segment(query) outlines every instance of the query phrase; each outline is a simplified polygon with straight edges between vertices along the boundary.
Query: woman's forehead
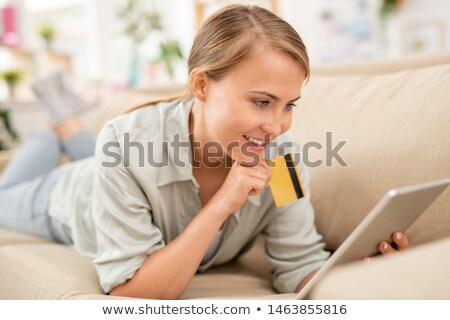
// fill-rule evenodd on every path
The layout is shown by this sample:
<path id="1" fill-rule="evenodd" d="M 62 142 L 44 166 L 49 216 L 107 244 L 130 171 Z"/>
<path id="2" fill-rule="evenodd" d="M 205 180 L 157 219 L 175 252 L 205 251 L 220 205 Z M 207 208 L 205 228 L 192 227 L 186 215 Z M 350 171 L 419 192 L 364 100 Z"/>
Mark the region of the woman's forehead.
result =
<path id="1" fill-rule="evenodd" d="M 289 91 L 298 93 L 305 78 L 305 72 L 299 64 L 292 58 L 286 54 L 281 54 L 272 50 L 258 55 L 241 63 L 227 73 L 223 79 L 228 85 L 236 87 L 242 90 L 262 90 L 270 92 L 274 90 L 279 91 L 282 87 L 284 92 Z"/>
<path id="2" fill-rule="evenodd" d="M 268 72 L 275 73 L 279 73 L 279 75 L 288 75 L 292 74 L 301 75 L 305 74 L 303 67 L 289 55 L 270 48 L 264 45 L 265 50 L 261 50 L 256 54 L 249 58 L 239 63 L 229 71 L 230 74 L 234 73 L 236 75 L 242 75 L 247 73 L 259 76 Z"/>

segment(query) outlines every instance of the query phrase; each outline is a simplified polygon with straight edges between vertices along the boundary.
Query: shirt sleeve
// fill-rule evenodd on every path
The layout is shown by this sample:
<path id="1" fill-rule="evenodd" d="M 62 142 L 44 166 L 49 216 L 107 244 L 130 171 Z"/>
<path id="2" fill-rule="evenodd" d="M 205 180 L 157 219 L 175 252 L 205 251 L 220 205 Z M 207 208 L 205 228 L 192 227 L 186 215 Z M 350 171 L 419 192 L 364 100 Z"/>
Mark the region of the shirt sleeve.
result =
<path id="1" fill-rule="evenodd" d="M 92 211 L 96 235 L 97 247 L 97 255 L 94 261 L 102 288 L 106 292 L 132 278 L 147 257 L 165 245 L 161 231 L 153 222 L 151 206 L 147 198 L 129 169 L 125 167 L 118 135 L 113 124 L 107 123 L 100 133 L 97 142 L 95 156 L 95 168 Z"/>
<path id="2" fill-rule="evenodd" d="M 296 165 L 300 175 L 304 193 L 304 197 L 277 209 L 274 204 L 271 210 L 275 210 L 275 216 L 266 228 L 264 232 L 266 253 L 271 266 L 273 285 L 278 292 L 283 293 L 293 293 L 304 278 L 324 264 L 329 256 L 329 252 L 324 250 L 325 245 L 322 240 L 322 236 L 317 233 L 314 222 L 314 211 L 310 199 L 309 176 L 301 160 Z M 300 155 L 298 145 L 292 142 L 294 147 L 293 153 Z"/>

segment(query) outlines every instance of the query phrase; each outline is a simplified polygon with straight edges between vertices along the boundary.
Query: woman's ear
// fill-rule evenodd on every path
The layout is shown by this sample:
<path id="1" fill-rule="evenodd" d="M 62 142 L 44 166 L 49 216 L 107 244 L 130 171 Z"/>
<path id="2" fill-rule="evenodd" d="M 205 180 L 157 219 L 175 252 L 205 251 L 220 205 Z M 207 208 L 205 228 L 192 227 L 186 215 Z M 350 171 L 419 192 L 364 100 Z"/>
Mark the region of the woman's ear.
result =
<path id="1" fill-rule="evenodd" d="M 195 69 L 191 71 L 189 78 L 189 83 L 191 91 L 195 98 L 201 101 L 201 102 L 205 102 L 206 100 L 206 87 L 208 82 L 208 78 L 204 72 L 200 72 L 196 69 Z"/>

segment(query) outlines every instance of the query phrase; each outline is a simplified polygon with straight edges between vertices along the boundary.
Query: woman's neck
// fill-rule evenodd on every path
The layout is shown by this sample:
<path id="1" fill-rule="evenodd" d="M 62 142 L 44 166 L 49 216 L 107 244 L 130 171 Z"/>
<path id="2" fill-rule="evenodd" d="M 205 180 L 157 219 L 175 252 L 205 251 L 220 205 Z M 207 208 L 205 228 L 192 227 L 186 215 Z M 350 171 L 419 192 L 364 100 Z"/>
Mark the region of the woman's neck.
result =
<path id="1" fill-rule="evenodd" d="M 232 161 L 223 150 L 208 150 L 208 141 L 210 144 L 213 140 L 209 138 L 206 128 L 204 116 L 204 104 L 195 99 L 189 117 L 189 137 L 191 145 L 191 149 L 193 160 L 193 167 L 202 171 L 214 169 L 216 173 L 221 172 L 228 172 L 231 167 Z"/>

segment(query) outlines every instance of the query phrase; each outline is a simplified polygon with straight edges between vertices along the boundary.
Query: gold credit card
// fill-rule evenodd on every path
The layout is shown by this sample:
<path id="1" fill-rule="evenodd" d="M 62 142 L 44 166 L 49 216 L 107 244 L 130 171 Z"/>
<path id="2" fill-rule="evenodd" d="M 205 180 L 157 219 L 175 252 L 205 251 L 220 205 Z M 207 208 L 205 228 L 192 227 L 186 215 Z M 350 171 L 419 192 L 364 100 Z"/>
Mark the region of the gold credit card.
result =
<path id="1" fill-rule="evenodd" d="M 304 191 L 298 170 L 297 170 L 291 153 L 272 159 L 270 165 L 272 172 L 272 177 L 269 183 L 276 207 L 280 207 L 304 197 Z"/>

